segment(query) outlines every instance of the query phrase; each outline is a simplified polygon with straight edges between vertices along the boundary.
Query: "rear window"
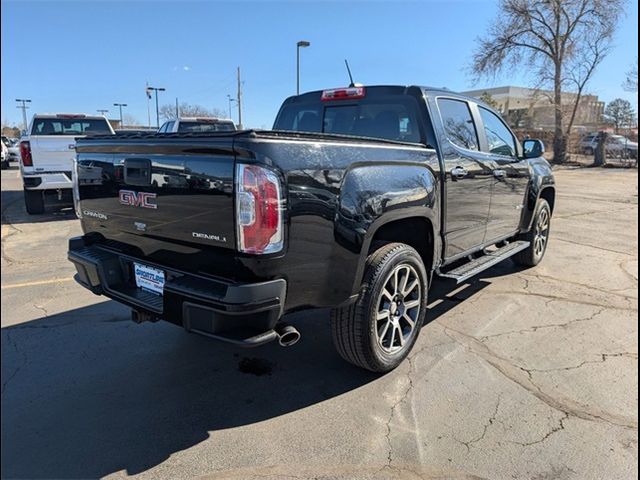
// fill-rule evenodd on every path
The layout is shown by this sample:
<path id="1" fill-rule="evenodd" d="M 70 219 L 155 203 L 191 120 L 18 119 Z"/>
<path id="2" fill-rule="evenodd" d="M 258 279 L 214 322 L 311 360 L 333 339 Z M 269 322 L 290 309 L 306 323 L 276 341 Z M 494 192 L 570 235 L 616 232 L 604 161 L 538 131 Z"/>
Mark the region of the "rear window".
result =
<path id="1" fill-rule="evenodd" d="M 205 133 L 210 132 L 231 131 L 235 131 L 235 125 L 231 122 L 222 122 L 218 121 L 214 122 L 180 122 L 178 128 L 178 133 Z"/>
<path id="2" fill-rule="evenodd" d="M 274 126 L 275 130 L 283 130 L 351 135 L 418 143 L 421 138 L 418 126 L 417 111 L 417 106 L 412 98 L 403 97 L 399 99 L 364 102 L 353 104 L 338 105 L 306 104 L 292 104 L 284 106 L 278 117 Z"/>
<path id="3" fill-rule="evenodd" d="M 35 118 L 33 124 L 31 134 L 34 135 L 70 135 L 68 136 L 79 135 L 110 134 L 112 133 L 106 120 L 102 119 L 74 119 L 52 118 Z"/>

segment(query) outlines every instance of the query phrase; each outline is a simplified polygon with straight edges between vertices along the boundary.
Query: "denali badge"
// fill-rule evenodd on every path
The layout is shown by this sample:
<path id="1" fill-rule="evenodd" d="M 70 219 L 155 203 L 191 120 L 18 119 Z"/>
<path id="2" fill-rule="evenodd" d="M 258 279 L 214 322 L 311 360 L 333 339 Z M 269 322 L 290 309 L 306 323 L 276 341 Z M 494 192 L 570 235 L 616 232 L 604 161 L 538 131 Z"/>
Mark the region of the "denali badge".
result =
<path id="1" fill-rule="evenodd" d="M 212 234 L 201 233 L 197 232 L 192 232 L 192 236 L 195 238 L 203 239 L 212 240 L 225 243 L 227 242 L 226 237 Z"/>
<path id="2" fill-rule="evenodd" d="M 119 199 L 120 203 L 124 205 L 135 206 L 144 208 L 157 209 L 157 205 L 153 201 L 156 197 L 155 193 L 142 192 L 138 192 L 126 190 L 119 190 Z"/>

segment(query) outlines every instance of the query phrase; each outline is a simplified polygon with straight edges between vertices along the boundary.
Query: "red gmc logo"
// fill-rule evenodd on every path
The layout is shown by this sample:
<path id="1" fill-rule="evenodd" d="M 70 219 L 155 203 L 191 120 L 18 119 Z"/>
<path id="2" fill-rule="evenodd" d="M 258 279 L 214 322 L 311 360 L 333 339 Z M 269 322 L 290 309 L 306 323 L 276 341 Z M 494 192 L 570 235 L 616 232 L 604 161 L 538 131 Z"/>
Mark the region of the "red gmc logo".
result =
<path id="1" fill-rule="evenodd" d="M 126 205 L 153 209 L 157 209 L 157 206 L 154 202 L 156 195 L 155 193 L 142 192 L 138 192 L 126 190 L 119 190 L 119 200 L 121 204 Z"/>

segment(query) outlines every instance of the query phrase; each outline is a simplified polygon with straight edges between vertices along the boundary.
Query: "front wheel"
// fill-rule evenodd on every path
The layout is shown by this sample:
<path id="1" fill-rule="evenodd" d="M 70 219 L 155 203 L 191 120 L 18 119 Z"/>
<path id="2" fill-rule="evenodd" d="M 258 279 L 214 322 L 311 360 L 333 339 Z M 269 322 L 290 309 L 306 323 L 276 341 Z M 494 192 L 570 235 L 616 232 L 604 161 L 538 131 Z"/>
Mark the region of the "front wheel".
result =
<path id="1" fill-rule="evenodd" d="M 360 367 L 376 372 L 387 372 L 398 366 L 406 357 L 414 345 L 425 317 L 427 301 L 427 274 L 421 258 L 417 251 L 408 245 L 400 243 L 390 243 L 379 248 L 367 258 L 365 273 L 359 297 L 355 303 L 346 307 L 335 309 L 331 312 L 332 335 L 334 344 L 339 354 L 347 361 Z"/>
<path id="2" fill-rule="evenodd" d="M 528 248 L 514 255 L 513 259 L 517 264 L 529 267 L 533 267 L 540 263 L 546 252 L 548 243 L 551 223 L 551 210 L 547 200 L 540 198 L 538 202 L 531 229 L 528 233 L 521 235 L 521 239 L 531 242 Z"/>

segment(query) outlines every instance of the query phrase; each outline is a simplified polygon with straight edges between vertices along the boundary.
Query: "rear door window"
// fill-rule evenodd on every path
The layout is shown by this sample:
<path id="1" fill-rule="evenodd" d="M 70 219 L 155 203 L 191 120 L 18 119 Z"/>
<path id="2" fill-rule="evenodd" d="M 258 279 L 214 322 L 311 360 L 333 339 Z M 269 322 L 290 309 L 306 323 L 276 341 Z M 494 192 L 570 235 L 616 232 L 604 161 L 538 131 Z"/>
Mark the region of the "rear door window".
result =
<path id="1" fill-rule="evenodd" d="M 457 146 L 470 150 L 479 150 L 479 145 L 476 128 L 467 102 L 460 100 L 443 98 L 439 98 L 437 102 L 446 135 L 450 142 Z"/>
<path id="2" fill-rule="evenodd" d="M 516 145 L 514 137 L 510 130 L 498 116 L 492 112 L 480 106 L 480 115 L 483 123 L 488 145 L 489 153 L 512 157 L 516 157 Z"/>

